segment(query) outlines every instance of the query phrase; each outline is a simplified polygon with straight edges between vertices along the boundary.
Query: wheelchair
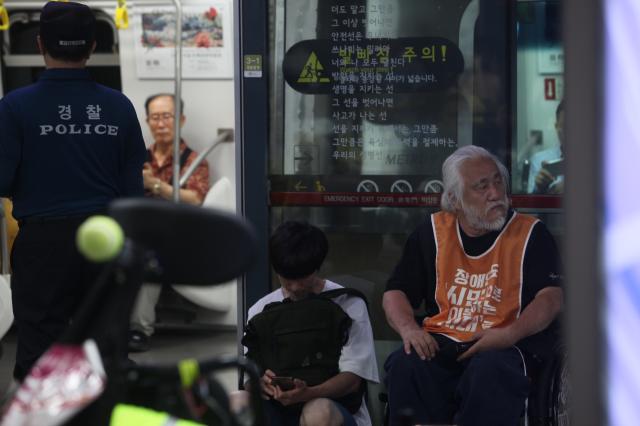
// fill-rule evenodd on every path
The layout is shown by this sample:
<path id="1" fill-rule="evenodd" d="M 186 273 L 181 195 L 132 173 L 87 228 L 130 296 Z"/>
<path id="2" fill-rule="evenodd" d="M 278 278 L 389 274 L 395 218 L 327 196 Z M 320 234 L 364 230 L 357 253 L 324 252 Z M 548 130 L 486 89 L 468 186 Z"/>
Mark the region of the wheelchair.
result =
<path id="1" fill-rule="evenodd" d="M 526 415 L 522 416 L 520 426 L 570 426 L 569 403 L 570 387 L 566 351 L 563 345 L 559 344 L 553 347 L 553 354 L 547 361 L 528 364 L 528 376 L 531 382 L 530 394 L 526 406 Z M 386 392 L 381 392 L 378 396 L 379 401 L 384 405 L 383 417 L 385 426 L 389 426 L 388 396 Z"/>
<path id="2" fill-rule="evenodd" d="M 570 426 L 569 403 L 570 387 L 566 351 L 563 345 L 557 345 L 554 349 L 553 355 L 550 359 L 543 363 L 530 375 L 531 381 L 531 393 L 528 401 L 527 420 L 524 424 L 530 426 Z"/>
<path id="3" fill-rule="evenodd" d="M 252 230 L 232 214 L 181 204 L 175 204 L 149 199 L 124 199 L 111 203 L 107 213 L 120 224 L 126 238 L 123 249 L 116 259 L 106 264 L 67 332 L 52 349 L 79 348 L 88 341 L 95 342 L 105 383 L 95 395 L 80 403 L 68 399 L 66 405 L 74 404 L 79 408 L 63 423 L 68 425 L 129 424 L 141 413 L 166 416 L 179 424 L 183 420 L 211 425 L 247 426 L 264 424 L 259 393 L 259 370 L 253 363 L 241 357 L 223 357 L 201 361 L 186 359 L 175 365 L 137 365 L 128 359 L 127 337 L 130 317 L 137 293 L 143 282 L 166 284 L 210 285 L 226 282 L 245 272 L 251 264 L 257 250 L 257 244 Z M 248 376 L 255 392 L 250 393 L 249 410 L 239 414 L 232 412 L 226 392 L 213 376 L 215 371 L 234 367 Z M 67 386 L 78 386 L 78 378 L 63 380 L 71 369 L 67 368 L 55 378 Z M 28 376 L 24 383 L 33 389 L 37 379 Z M 46 393 L 48 384 L 44 379 L 41 394 Z M 14 400 L 20 406 L 20 389 Z M 75 390 L 57 398 L 79 393 Z M 113 419 L 117 417 L 123 420 L 121 424 Z M 48 424 L 61 424 L 58 420 Z"/>

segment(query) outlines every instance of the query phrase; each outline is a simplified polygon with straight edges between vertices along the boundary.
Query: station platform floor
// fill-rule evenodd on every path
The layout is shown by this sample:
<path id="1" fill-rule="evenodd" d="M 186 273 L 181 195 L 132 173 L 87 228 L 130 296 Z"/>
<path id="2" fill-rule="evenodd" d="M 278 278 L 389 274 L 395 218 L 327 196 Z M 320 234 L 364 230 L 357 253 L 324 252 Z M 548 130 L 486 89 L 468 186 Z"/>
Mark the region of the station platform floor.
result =
<path id="1" fill-rule="evenodd" d="M 201 360 L 219 356 L 237 356 L 237 341 L 236 330 L 232 328 L 207 330 L 201 327 L 197 329 L 162 327 L 157 329 L 155 334 L 150 338 L 150 350 L 146 352 L 129 354 L 130 358 L 140 364 L 148 363 L 165 365 L 186 358 L 195 358 Z M 0 341 L 3 352 L 0 362 L 0 400 L 4 397 L 12 382 L 12 372 L 14 363 L 16 346 L 16 335 L 12 328 Z M 369 383 L 369 410 L 374 426 L 383 425 L 384 407 L 378 400 L 378 394 L 384 391 L 382 385 Z M 233 391 L 238 389 L 238 375 L 236 369 L 230 369 L 216 374 L 217 381 L 229 392 Z M 376 341 L 376 350 L 379 366 L 383 365 L 385 357 L 398 346 L 398 341 Z"/>
<path id="2" fill-rule="evenodd" d="M 237 356 L 236 330 L 232 329 L 221 331 L 173 329 L 159 329 L 150 339 L 150 350 L 142 353 L 131 353 L 130 358 L 140 364 L 160 364 L 164 365 L 179 361 L 185 358 L 193 358 L 201 360 L 223 355 Z M 16 334 L 12 328 L 3 338 L 1 342 L 3 353 L 0 359 L 0 395 L 5 395 L 12 381 L 12 374 L 15 357 L 16 343 Z M 217 373 L 216 377 L 223 387 L 229 391 L 238 389 L 238 376 L 234 368 Z"/>

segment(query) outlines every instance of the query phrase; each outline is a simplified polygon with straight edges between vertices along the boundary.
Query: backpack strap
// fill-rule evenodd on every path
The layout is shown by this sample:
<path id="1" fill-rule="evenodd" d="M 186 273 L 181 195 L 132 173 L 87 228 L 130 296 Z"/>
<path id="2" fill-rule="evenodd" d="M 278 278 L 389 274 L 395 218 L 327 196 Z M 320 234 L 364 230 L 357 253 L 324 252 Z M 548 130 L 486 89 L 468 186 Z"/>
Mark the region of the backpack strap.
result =
<path id="1" fill-rule="evenodd" d="M 186 146 L 182 153 L 181 153 L 179 161 L 180 168 L 182 168 L 186 162 L 189 156 L 193 151 L 187 146 Z M 152 158 L 152 153 L 150 149 L 147 149 L 147 162 L 151 162 L 153 157 Z"/>
<path id="2" fill-rule="evenodd" d="M 364 302 L 368 310 L 368 302 L 366 297 L 363 293 L 356 289 L 352 288 L 343 287 L 343 288 L 334 289 L 319 293 L 316 296 L 324 298 L 331 299 L 338 297 L 342 295 L 347 295 L 361 298 Z"/>
<path id="3" fill-rule="evenodd" d="M 180 169 L 183 167 L 191 153 L 194 152 L 187 146 L 185 146 L 185 148 L 181 154 L 179 161 Z"/>
<path id="4" fill-rule="evenodd" d="M 362 403 L 363 397 L 367 400 L 368 398 L 368 391 L 367 380 L 361 377 L 361 382 L 359 387 L 356 391 L 338 398 L 331 398 L 346 407 L 353 415 L 358 411 Z M 358 290 L 353 288 L 345 287 L 326 291 L 316 295 L 323 298 L 332 299 L 344 295 L 352 296 L 361 298 L 364 302 L 368 312 L 369 310 L 368 302 L 365 295 Z"/>
<path id="5" fill-rule="evenodd" d="M 183 167 L 192 151 L 188 146 L 185 146 L 185 148 L 181 154 L 179 160 L 179 169 L 181 170 Z M 172 181 L 173 179 L 173 173 L 171 179 Z M 183 186 L 183 188 L 186 184 L 186 181 Z"/>
<path id="6" fill-rule="evenodd" d="M 179 168 L 182 169 L 188 158 L 193 151 L 187 146 L 185 146 L 185 148 L 181 154 L 179 160 Z M 151 163 L 152 159 L 152 153 L 150 149 L 147 149 L 147 162 Z M 174 181 L 173 180 L 173 172 L 169 181 L 170 182 Z"/>

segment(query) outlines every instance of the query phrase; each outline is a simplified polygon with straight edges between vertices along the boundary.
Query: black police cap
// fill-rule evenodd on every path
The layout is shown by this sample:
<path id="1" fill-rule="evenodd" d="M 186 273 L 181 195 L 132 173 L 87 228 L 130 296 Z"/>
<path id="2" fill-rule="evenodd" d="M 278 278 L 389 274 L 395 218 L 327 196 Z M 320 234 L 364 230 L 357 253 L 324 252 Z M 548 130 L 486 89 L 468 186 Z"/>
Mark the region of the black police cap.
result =
<path id="1" fill-rule="evenodd" d="M 72 2 L 66 2 L 50 1 L 43 8 L 40 15 L 40 37 L 46 47 L 67 48 L 85 48 L 85 46 L 92 44 L 95 39 L 95 18 L 93 13 L 89 7 L 83 4 Z"/>

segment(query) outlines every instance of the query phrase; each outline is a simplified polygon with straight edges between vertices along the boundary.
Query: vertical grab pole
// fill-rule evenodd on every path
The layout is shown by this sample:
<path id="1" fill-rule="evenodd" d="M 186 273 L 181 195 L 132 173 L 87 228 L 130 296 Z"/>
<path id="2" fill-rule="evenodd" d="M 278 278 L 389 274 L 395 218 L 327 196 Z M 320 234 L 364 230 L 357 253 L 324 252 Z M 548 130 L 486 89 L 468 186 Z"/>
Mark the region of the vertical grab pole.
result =
<path id="1" fill-rule="evenodd" d="M 180 0 L 173 0 L 176 10 L 175 59 L 175 79 L 174 102 L 175 119 L 174 120 L 174 135 L 173 170 L 173 201 L 177 203 L 181 200 L 179 194 L 180 186 L 179 182 L 180 178 L 180 166 L 179 162 L 180 154 L 181 126 L 180 127 L 182 111 L 181 98 L 182 70 L 182 5 Z"/>

